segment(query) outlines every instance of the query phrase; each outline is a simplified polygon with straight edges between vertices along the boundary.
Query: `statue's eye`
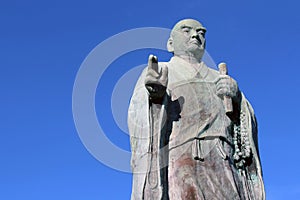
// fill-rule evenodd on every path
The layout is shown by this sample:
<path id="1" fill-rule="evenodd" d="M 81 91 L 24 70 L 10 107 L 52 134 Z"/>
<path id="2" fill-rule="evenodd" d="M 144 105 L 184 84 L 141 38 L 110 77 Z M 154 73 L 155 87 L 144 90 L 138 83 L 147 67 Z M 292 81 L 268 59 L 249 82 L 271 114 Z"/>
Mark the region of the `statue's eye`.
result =
<path id="1" fill-rule="evenodd" d="M 198 29 L 197 31 L 198 35 L 206 36 L 205 35 L 205 31 L 202 29 Z"/>
<path id="2" fill-rule="evenodd" d="M 182 32 L 187 33 L 188 33 L 190 32 L 190 28 L 184 28 L 183 27 Z"/>
<path id="3" fill-rule="evenodd" d="M 202 35 L 204 38 L 205 34 L 205 31 L 202 29 L 198 29 L 197 31 L 198 35 Z"/>

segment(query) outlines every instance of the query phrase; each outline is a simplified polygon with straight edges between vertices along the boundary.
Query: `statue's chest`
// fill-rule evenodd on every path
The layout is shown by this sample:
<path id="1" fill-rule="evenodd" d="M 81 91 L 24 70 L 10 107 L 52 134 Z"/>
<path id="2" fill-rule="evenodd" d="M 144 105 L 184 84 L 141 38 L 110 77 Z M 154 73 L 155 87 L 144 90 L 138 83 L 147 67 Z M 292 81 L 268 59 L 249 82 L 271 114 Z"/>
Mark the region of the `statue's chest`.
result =
<path id="1" fill-rule="evenodd" d="M 189 79 L 191 80 L 186 80 L 174 82 L 169 85 L 169 89 L 171 98 L 170 106 L 173 106 L 177 113 L 180 113 L 180 118 L 191 118 L 204 120 L 212 115 L 216 114 L 216 113 L 220 108 L 220 99 L 216 96 L 215 92 L 216 88 L 214 83 L 207 82 L 195 79 Z"/>

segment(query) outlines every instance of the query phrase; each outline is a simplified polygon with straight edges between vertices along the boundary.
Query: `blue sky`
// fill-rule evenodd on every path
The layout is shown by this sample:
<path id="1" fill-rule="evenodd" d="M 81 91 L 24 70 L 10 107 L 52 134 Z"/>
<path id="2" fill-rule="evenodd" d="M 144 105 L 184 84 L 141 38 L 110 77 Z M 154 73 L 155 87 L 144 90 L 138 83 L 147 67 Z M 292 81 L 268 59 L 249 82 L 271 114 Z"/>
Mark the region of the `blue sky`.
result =
<path id="1" fill-rule="evenodd" d="M 179 1 L 114 1 L 24 1 L 0 1 L 0 56 L 1 60 L 0 87 L 1 91 L 0 156 L 0 199 L 74 199 L 82 200 L 105 199 L 129 199 L 131 191 L 131 174 L 119 171 L 106 166 L 93 157 L 81 142 L 73 121 L 72 98 L 73 87 L 76 75 L 83 61 L 97 45 L 111 36 L 130 29 L 144 27 L 157 27 L 170 28 L 181 18 L 195 18 L 201 21 L 207 29 L 207 50 L 215 62 L 227 61 L 230 75 L 238 81 L 240 89 L 245 93 L 255 110 L 259 125 L 259 145 L 266 189 L 268 199 L 300 199 L 299 149 L 300 133 L 298 129 L 300 108 L 299 103 L 300 91 L 299 66 L 300 16 L 298 12 L 300 3 L 289 0 L 281 1 L 277 0 L 227 1 L 220 0 L 204 1 L 197 0 Z M 129 137 L 114 119 L 111 107 L 112 94 L 118 80 L 133 67 L 146 63 L 149 53 L 155 53 L 161 61 L 171 58 L 167 52 L 153 49 L 143 49 L 123 55 L 112 63 L 103 74 L 97 88 L 95 99 L 95 107 L 98 119 L 107 137 L 117 146 L 125 150 L 129 150 Z M 128 105 L 128 99 L 119 98 L 120 105 Z M 127 88 L 133 87 L 128 83 Z M 117 115 L 122 116 L 121 110 Z"/>

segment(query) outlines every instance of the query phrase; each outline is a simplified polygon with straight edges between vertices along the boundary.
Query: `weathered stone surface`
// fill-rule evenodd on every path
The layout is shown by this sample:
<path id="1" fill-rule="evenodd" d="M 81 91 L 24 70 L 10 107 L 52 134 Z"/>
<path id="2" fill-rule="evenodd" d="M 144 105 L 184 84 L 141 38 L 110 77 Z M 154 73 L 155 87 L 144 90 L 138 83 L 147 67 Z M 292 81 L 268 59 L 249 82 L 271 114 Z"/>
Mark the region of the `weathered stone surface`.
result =
<path id="1" fill-rule="evenodd" d="M 257 125 L 252 107 L 238 88 L 236 81 L 229 76 L 224 74 L 224 67 L 222 73 L 207 67 L 201 60 L 205 47 L 205 35 L 206 29 L 198 22 L 188 18 L 177 23 L 173 29 L 168 42 L 168 50 L 175 55 L 169 62 L 158 62 L 155 56 L 149 55 L 148 66 L 141 75 L 136 85 L 130 104 L 128 115 L 128 123 L 131 139 L 133 180 L 132 195 L 131 200 L 153 200 L 162 199 L 166 200 L 211 199 L 265 199 L 265 195 L 257 143 Z"/>

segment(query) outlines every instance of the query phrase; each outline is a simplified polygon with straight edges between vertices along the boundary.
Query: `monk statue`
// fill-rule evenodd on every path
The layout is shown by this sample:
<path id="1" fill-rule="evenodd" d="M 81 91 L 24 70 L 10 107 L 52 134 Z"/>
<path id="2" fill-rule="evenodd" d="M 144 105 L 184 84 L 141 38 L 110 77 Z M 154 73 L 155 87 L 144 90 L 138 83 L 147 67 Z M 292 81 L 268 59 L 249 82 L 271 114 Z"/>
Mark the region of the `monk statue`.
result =
<path id="1" fill-rule="evenodd" d="M 131 164 L 133 173 L 132 200 L 265 200 L 265 194 L 258 148 L 257 133 L 257 124 L 253 109 L 239 88 L 235 80 L 227 75 L 227 69 L 225 64 L 221 63 L 218 70 L 210 68 L 202 61 L 206 42 L 205 38 L 206 28 L 196 20 L 190 19 L 185 19 L 178 22 L 174 27 L 167 42 L 167 49 L 174 55 L 169 62 L 159 62 L 156 56 L 150 54 L 147 68 L 143 71 L 137 83 L 132 96 L 128 112 L 128 122 L 132 154 Z"/>

